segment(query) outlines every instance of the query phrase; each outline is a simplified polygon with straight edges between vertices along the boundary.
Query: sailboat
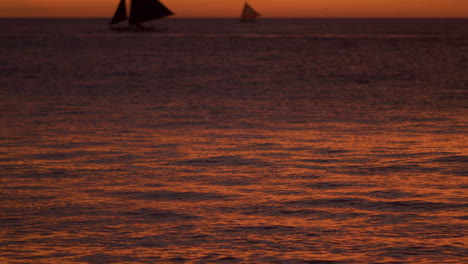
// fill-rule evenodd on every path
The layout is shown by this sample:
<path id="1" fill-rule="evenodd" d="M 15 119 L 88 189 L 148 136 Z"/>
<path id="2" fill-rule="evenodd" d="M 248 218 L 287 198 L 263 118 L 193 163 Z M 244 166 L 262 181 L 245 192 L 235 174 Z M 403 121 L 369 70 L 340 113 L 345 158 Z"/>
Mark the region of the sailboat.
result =
<path id="1" fill-rule="evenodd" d="M 256 18 L 260 16 L 260 14 L 256 11 L 246 2 L 245 1 L 244 7 L 242 11 L 241 17 L 241 21 L 246 22 L 253 22 Z"/>
<path id="2" fill-rule="evenodd" d="M 156 0 L 131 0 L 130 10 L 130 14 L 127 19 L 126 0 L 121 0 L 114 15 L 110 23 L 112 30 L 125 31 L 161 31 L 161 29 L 156 29 L 152 27 L 146 27 L 141 23 L 151 20 L 162 18 L 168 16 L 173 15 L 173 12 L 163 5 L 160 1 Z M 112 25 L 119 23 L 126 20 L 128 20 L 129 27 L 112 27 Z"/>

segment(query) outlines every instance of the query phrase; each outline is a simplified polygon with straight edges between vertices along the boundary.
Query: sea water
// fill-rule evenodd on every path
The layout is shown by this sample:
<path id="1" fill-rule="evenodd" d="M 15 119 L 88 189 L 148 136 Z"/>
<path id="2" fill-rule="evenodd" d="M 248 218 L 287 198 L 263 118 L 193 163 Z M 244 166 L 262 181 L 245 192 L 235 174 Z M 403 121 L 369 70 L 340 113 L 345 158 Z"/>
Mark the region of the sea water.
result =
<path id="1" fill-rule="evenodd" d="M 468 203 L 467 196 L 468 19 L 261 19 L 254 23 L 241 23 L 236 19 L 162 19 L 155 24 L 168 31 L 157 33 L 112 32 L 106 19 L 1 19 L 0 28 L 0 263 L 464 263 L 468 260 L 467 237 Z"/>

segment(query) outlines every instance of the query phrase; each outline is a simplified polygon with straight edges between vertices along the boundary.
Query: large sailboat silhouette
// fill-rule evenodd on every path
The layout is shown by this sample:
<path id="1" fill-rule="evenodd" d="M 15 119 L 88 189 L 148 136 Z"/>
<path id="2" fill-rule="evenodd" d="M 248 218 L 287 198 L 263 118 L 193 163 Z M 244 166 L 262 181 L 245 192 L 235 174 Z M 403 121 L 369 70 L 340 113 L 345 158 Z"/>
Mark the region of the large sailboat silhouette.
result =
<path id="1" fill-rule="evenodd" d="M 127 15 L 126 0 L 121 0 L 114 15 L 110 23 L 112 30 L 125 31 L 160 31 L 162 30 L 152 27 L 146 27 L 141 23 L 148 21 L 162 18 L 168 16 L 173 15 L 173 12 L 170 10 L 159 1 L 157 0 L 131 0 L 130 11 L 129 18 Z M 129 27 L 113 27 L 113 25 L 121 22 L 127 20 Z"/>

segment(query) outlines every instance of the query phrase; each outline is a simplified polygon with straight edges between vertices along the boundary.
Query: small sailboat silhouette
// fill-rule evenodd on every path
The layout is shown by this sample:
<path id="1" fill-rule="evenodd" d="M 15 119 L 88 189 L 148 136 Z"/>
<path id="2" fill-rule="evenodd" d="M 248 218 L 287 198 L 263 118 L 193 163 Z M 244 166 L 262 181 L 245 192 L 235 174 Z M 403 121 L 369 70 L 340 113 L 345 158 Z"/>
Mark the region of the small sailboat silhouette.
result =
<path id="1" fill-rule="evenodd" d="M 241 14 L 241 21 L 246 22 L 253 22 L 256 18 L 260 16 L 260 14 L 256 11 L 246 2 L 245 1 L 244 7 Z"/>
<path id="2" fill-rule="evenodd" d="M 173 15 L 173 12 L 170 10 L 159 1 L 157 0 L 131 0 L 130 10 L 130 14 L 127 19 L 126 0 L 120 0 L 119 4 L 115 13 L 110 23 L 112 30 L 121 30 L 144 31 L 160 31 L 160 29 L 156 29 L 152 27 L 146 27 L 141 23 L 151 20 L 162 18 L 168 16 Z M 111 26 L 126 20 L 127 20 L 130 27 L 124 28 L 121 27 L 117 28 Z"/>

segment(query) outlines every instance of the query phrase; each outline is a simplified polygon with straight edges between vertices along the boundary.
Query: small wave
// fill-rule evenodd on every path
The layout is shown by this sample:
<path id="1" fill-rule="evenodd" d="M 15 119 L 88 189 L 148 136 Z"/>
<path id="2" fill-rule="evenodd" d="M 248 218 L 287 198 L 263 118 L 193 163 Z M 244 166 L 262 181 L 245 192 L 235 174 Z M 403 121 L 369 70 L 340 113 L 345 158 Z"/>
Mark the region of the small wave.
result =
<path id="1" fill-rule="evenodd" d="M 73 149 L 78 148 L 78 149 L 87 147 L 104 146 L 108 145 L 108 143 L 102 142 L 88 142 L 82 141 L 84 142 L 70 142 L 59 144 L 45 144 L 41 146 L 45 148 L 58 149 Z"/>
<path id="2" fill-rule="evenodd" d="M 379 255 L 383 257 L 391 257 L 399 259 L 403 259 L 414 258 L 415 261 L 418 257 L 418 256 L 422 256 L 435 260 L 444 258 L 442 257 L 448 255 L 455 257 L 457 256 L 461 258 L 466 257 L 466 249 L 463 247 L 459 247 L 451 245 L 434 246 L 429 244 L 426 245 L 412 246 L 389 247 L 381 248 L 375 251 L 377 252 L 381 252 Z"/>
<path id="3" fill-rule="evenodd" d="M 349 166 L 345 166 L 338 169 L 350 174 L 370 175 L 381 174 L 387 174 L 407 172 L 437 172 L 441 170 L 440 168 L 436 168 L 426 167 L 416 164 L 403 164 L 399 165 L 379 166 L 354 166 L 356 165 Z"/>
<path id="4" fill-rule="evenodd" d="M 350 187 L 359 185 L 358 183 L 354 182 L 317 182 L 319 183 L 315 183 L 306 185 L 306 187 L 312 188 L 315 189 L 334 189 Z"/>
<path id="5" fill-rule="evenodd" d="M 159 209 L 157 210 L 151 209 L 143 208 L 138 210 L 128 211 L 123 212 L 116 214 L 122 217 L 131 218 L 135 220 L 146 221 L 151 221 L 151 223 L 156 222 L 174 221 L 183 220 L 192 220 L 198 218 L 198 216 L 194 215 L 167 210 L 163 210 Z"/>
<path id="6" fill-rule="evenodd" d="M 37 178 L 35 179 L 46 178 L 58 179 L 69 178 L 74 178 L 79 177 L 79 175 L 73 172 L 64 171 L 58 170 L 54 170 L 50 171 L 40 172 L 35 171 L 31 172 L 27 172 L 20 175 L 17 175 L 17 177 L 24 178 Z"/>
<path id="7" fill-rule="evenodd" d="M 98 154 L 101 152 L 87 151 L 74 151 L 72 152 L 63 152 L 47 153 L 35 154 L 25 155 L 24 157 L 25 159 L 42 160 L 65 160 L 83 157 L 92 155 L 93 156 Z"/>
<path id="8" fill-rule="evenodd" d="M 316 207 L 323 208 L 351 208 L 363 210 L 374 211 L 408 212 L 437 211 L 453 209 L 461 209 L 467 207 L 468 203 L 459 203 L 461 204 L 451 203 L 429 202 L 416 200 L 396 201 L 373 201 L 361 198 L 333 198 L 331 199 L 317 199 L 309 200 L 311 199 L 293 201 L 285 203 L 285 205 L 295 205 Z"/>
<path id="9" fill-rule="evenodd" d="M 75 259 L 75 261 L 81 262 L 92 263 L 132 263 L 139 262 L 139 258 L 126 256 L 122 256 L 111 254 L 99 253 L 95 253 L 97 254 L 86 255 Z"/>
<path id="10" fill-rule="evenodd" d="M 390 189 L 391 190 L 372 191 L 373 192 L 364 193 L 364 195 L 365 195 L 378 198 L 389 199 L 398 199 L 412 197 L 412 198 L 419 197 L 423 197 L 422 195 L 412 194 L 414 193 L 403 192 L 398 190 Z"/>
<path id="11" fill-rule="evenodd" d="M 200 158 L 184 160 L 171 163 L 168 165 L 175 165 L 196 166 L 208 167 L 217 166 L 264 166 L 268 164 L 268 163 L 260 159 L 254 158 L 244 158 L 239 155 L 235 155 L 231 156 L 217 156 L 204 158 Z"/>
<path id="12" fill-rule="evenodd" d="M 237 232 L 253 234 L 264 234 L 269 233 L 267 234 L 286 233 L 294 232 L 298 229 L 295 227 L 283 225 L 253 225 L 251 226 L 239 226 L 231 228 L 224 230 L 226 232 Z"/>
<path id="13" fill-rule="evenodd" d="M 451 156 L 446 156 L 437 158 L 432 160 L 432 162 L 445 163 L 468 163 L 468 156 L 453 155 Z"/>
<path id="14" fill-rule="evenodd" d="M 231 197 L 229 196 L 215 193 L 195 192 L 181 192 L 162 190 L 160 191 L 148 191 L 144 192 L 136 191 L 119 191 L 105 192 L 104 195 L 109 196 L 116 198 L 138 199 L 147 200 L 175 201 L 193 201 L 214 200 L 227 199 Z"/>
<path id="15" fill-rule="evenodd" d="M 230 186 L 247 186 L 257 184 L 257 181 L 253 179 L 247 178 L 234 178 L 232 179 L 216 179 L 211 181 L 210 183 L 211 185 Z"/>

